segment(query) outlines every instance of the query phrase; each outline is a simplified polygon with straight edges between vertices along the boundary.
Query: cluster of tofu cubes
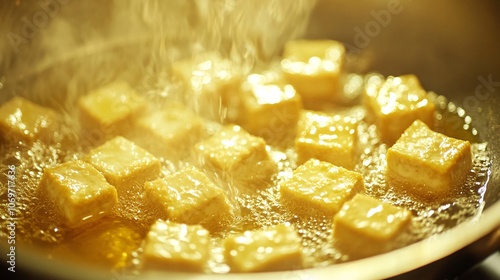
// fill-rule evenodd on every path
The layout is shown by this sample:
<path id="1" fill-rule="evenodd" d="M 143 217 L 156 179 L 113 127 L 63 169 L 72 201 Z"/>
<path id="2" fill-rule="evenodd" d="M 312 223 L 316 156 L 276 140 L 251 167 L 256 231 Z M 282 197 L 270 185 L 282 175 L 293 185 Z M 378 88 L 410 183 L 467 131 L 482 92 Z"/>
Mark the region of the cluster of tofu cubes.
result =
<path id="1" fill-rule="evenodd" d="M 261 230 L 248 231 L 231 236 L 224 240 L 224 256 L 232 272 L 256 272 L 271 271 L 301 268 L 303 261 L 301 239 L 291 224 L 280 224 Z M 147 268 L 168 269 L 178 271 L 194 271 L 198 272 L 207 270 L 207 262 L 210 256 L 210 236 L 208 231 L 199 225 L 189 225 L 167 221 L 158 220 L 151 228 L 146 238 L 144 252 L 144 263 Z"/>
<path id="2" fill-rule="evenodd" d="M 160 174 L 160 161 L 152 155 L 125 138 L 118 136 L 93 149 L 80 160 L 67 162 L 45 169 L 39 186 L 55 202 L 67 226 L 76 228 L 88 223 L 97 221 L 101 217 L 111 214 L 118 202 L 119 197 L 130 198 L 129 193 L 135 193 L 135 190 L 149 180 L 157 178 Z"/>
<path id="3" fill-rule="evenodd" d="M 348 116 L 311 110 L 311 104 L 341 100 L 341 79 L 345 50 L 341 42 L 326 41 L 294 41 L 286 44 L 280 68 L 250 75 L 244 79 L 233 71 L 234 65 L 214 54 L 174 63 L 173 74 L 186 91 L 202 97 L 197 101 L 216 98 L 224 106 L 236 106 L 237 115 L 227 117 L 233 123 L 224 123 L 219 130 L 209 135 L 206 130 L 207 119 L 214 119 L 211 111 L 205 114 L 202 103 L 190 108 L 179 103 L 167 104 L 163 110 L 152 110 L 145 99 L 125 82 L 116 82 L 93 91 L 79 98 L 78 107 L 82 135 L 95 135 L 93 148 L 79 160 L 62 163 L 44 170 L 40 186 L 57 205 L 67 226 L 77 228 L 113 213 L 119 199 L 129 199 L 136 193 L 143 193 L 147 201 L 161 213 L 158 220 L 152 225 L 144 244 L 144 263 L 146 267 L 188 271 L 206 271 L 211 252 L 211 234 L 226 229 L 235 220 L 234 201 L 203 170 L 214 170 L 222 180 L 242 183 L 253 188 L 267 187 L 277 171 L 277 164 L 270 158 L 267 145 L 279 146 L 283 140 L 292 137 L 298 165 L 290 178 L 279 184 L 281 203 L 291 212 L 301 217 L 318 216 L 331 218 L 338 247 L 352 258 L 361 258 L 392 249 L 391 241 L 408 230 L 412 219 L 410 211 L 367 196 L 362 175 L 355 171 L 357 162 L 358 119 Z M 431 202 L 452 194 L 464 180 L 472 166 L 470 143 L 433 132 L 435 107 L 414 75 L 397 77 L 371 76 L 365 84 L 363 102 L 367 115 L 365 121 L 375 124 L 381 140 L 389 146 L 387 153 L 387 182 L 396 192 L 408 194 L 421 201 Z M 224 240 L 224 257 L 232 272 L 249 272 L 301 268 L 303 259 L 301 238 L 292 224 L 279 224 L 269 228 L 233 234 Z M 39 140 L 50 140 L 57 129 L 58 112 L 16 96 L 0 107 L 0 134 L 2 141 L 22 141 L 29 144 Z M 190 165 L 170 175 L 161 175 L 161 158 L 176 160 L 189 158 L 193 152 L 200 161 L 199 166 Z"/>
<path id="4" fill-rule="evenodd" d="M 281 184 L 280 189 L 283 204 L 292 212 L 301 217 L 323 217 L 327 219 L 333 217 L 334 236 L 337 247 L 351 259 L 356 259 L 387 251 L 394 248 L 393 242 L 394 238 L 405 234 L 409 227 L 412 216 L 410 212 L 402 208 L 391 205 L 365 195 L 364 181 L 361 174 L 317 159 L 311 159 L 297 168 L 290 179 Z"/>

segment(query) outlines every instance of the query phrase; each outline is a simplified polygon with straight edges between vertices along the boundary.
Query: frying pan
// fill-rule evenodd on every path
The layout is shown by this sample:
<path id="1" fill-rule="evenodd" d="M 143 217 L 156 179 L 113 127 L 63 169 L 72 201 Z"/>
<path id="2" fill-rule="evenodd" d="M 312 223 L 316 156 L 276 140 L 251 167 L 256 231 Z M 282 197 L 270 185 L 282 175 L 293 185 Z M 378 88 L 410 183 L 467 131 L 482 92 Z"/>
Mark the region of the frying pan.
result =
<path id="1" fill-rule="evenodd" d="M 316 2 L 303 37 L 311 39 L 329 38 L 344 42 L 351 54 L 350 70 L 363 73 L 374 71 L 387 75 L 416 74 L 425 88 L 446 96 L 450 101 L 465 109 L 479 133 L 480 141 L 487 142 L 491 160 L 491 174 L 484 200 L 484 209 L 481 215 L 465 222 L 443 233 L 395 251 L 361 260 L 325 267 L 286 272 L 228 275 L 199 275 L 163 272 L 148 272 L 140 276 L 146 279 L 174 278 L 218 279 L 223 278 L 248 279 L 259 277 L 270 279 L 316 279 L 417 278 L 436 279 L 453 278 L 500 248 L 500 148 L 497 142 L 500 136 L 500 37 L 497 32 L 500 28 L 500 4 L 493 0 L 461 2 L 456 1 L 366 0 L 355 1 L 325 0 Z M 148 36 L 147 24 L 127 24 L 127 15 L 117 22 L 108 20 L 116 2 L 55 0 L 42 2 L 4 1 L 0 4 L 2 23 L 0 30 L 4 39 L 0 46 L 0 104 L 14 95 L 21 95 L 46 106 L 71 108 L 72 100 L 67 96 L 76 96 L 116 78 L 126 79 L 137 87 L 154 88 L 159 85 L 155 77 L 163 75 L 161 67 L 151 67 L 151 61 L 166 60 L 182 57 L 180 52 L 161 51 L 149 53 L 139 51 L 154 45 L 174 43 L 175 38 L 165 37 L 160 43 Z M 135 275 L 104 271 L 91 267 L 58 260 L 47 259 L 44 255 L 29 249 L 18 248 L 17 269 L 20 275 L 68 279 L 136 279 Z M 263 59 L 279 52 L 277 47 L 262 55 Z M 90 74 L 97 71 L 105 74 L 97 77 Z M 6 257 L 4 244 L 2 240 L 2 258 Z M 186 10 L 188 24 L 192 11 Z"/>

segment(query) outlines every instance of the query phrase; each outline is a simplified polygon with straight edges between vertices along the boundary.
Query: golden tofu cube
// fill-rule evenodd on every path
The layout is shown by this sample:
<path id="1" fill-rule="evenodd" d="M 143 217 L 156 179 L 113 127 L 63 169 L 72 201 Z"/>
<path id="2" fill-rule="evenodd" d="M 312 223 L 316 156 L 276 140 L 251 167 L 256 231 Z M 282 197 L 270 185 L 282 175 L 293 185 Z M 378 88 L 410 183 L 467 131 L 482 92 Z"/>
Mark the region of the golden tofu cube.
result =
<path id="1" fill-rule="evenodd" d="M 27 144 L 31 144 L 37 140 L 41 140 L 45 142 L 49 142 L 53 136 L 59 121 L 58 114 L 54 111 L 52 109 L 40 106 L 20 97 L 14 97 L 0 107 L 0 139 L 3 139 L 9 142 L 22 141 Z"/>
<path id="2" fill-rule="evenodd" d="M 159 160 L 145 150 L 126 139 L 120 136 L 118 136 L 91 150 L 84 160 L 91 164 L 97 169 L 102 172 L 109 183 L 116 187 L 119 193 L 126 192 L 133 190 L 142 189 L 144 182 L 156 179 L 160 174 L 161 165 Z"/>
<path id="3" fill-rule="evenodd" d="M 174 271 L 186 271 L 201 272 L 205 270 L 206 265 L 210 252 L 210 236 L 208 231 L 199 225 L 192 225 L 180 224 L 168 221 L 157 220 L 152 226 L 146 237 L 143 256 L 144 266 L 150 268 Z"/>
<path id="4" fill-rule="evenodd" d="M 332 216 L 336 214 L 344 203 L 353 197 L 356 193 L 365 191 L 363 178 L 360 174 L 332 164 L 315 159 L 311 159 L 294 170 L 292 177 L 281 184 L 280 189 L 281 199 L 284 205 L 294 213 L 301 216 L 321 215 L 326 216 Z"/>
<path id="5" fill-rule="evenodd" d="M 88 163 L 81 161 L 71 161 L 56 166 L 45 169 L 40 184 L 41 189 L 48 194 L 49 198 L 55 202 L 64 218 L 67 225 L 71 227 L 76 227 L 86 223 L 95 221 L 103 216 L 108 214 L 117 203 L 117 192 L 115 188 L 107 182 L 105 178 L 98 170 Z"/>
<path id="6" fill-rule="evenodd" d="M 217 171 L 225 176 L 231 176 L 231 179 L 240 180 L 254 186 L 260 185 L 263 181 L 268 181 L 277 169 L 276 163 L 270 157 L 266 149 L 266 142 L 262 138 L 251 135 L 239 126 L 233 125 L 227 125 L 218 132 L 207 139 L 196 145 L 196 149 L 202 157 L 206 165 L 217 170 Z"/>
<path id="7" fill-rule="evenodd" d="M 249 75 L 242 87 L 242 94 L 241 107 L 238 119 L 238 123 L 246 130 L 252 134 L 262 137 L 269 143 L 277 145 L 281 144 L 288 138 L 293 139 L 302 104 L 301 98 L 296 92 L 293 86 L 287 83 L 282 79 L 274 78 L 272 73 L 253 74 Z"/>
<path id="8" fill-rule="evenodd" d="M 301 269 L 303 261 L 301 239 L 296 232 L 293 226 L 284 224 L 280 224 L 263 230 L 246 231 L 242 234 L 226 238 L 224 245 L 225 249 L 225 256 L 232 272 L 251 272 L 274 271 L 296 269 Z"/>
<path id="9" fill-rule="evenodd" d="M 65 240 L 53 250 L 49 251 L 54 258 L 61 259 L 66 259 L 70 258 L 72 260 L 90 263 L 99 260 L 99 266 L 112 268 L 115 270 L 125 269 L 133 260 L 134 251 L 140 247 L 144 237 L 143 230 L 137 227 L 134 223 L 118 218 L 111 217 L 102 220 L 96 223 L 81 229 L 78 233 Z"/>
<path id="10" fill-rule="evenodd" d="M 174 80 L 178 82 L 190 94 L 185 94 L 189 98 L 185 101 L 198 113 L 202 116 L 211 120 L 221 121 L 221 117 L 224 118 L 221 114 L 236 101 L 236 95 L 234 94 L 238 89 L 241 83 L 242 77 L 241 71 L 231 60 L 221 57 L 220 54 L 208 52 L 186 59 L 173 62 L 172 67 L 172 72 Z"/>
<path id="11" fill-rule="evenodd" d="M 345 48 L 341 42 L 329 40 L 295 40 L 285 44 L 282 63 L 282 68 L 289 83 L 293 85 L 301 96 L 306 105 L 310 103 L 339 100 L 341 92 L 340 87 L 340 75 L 343 69 L 343 65 L 345 57 Z"/>
<path id="12" fill-rule="evenodd" d="M 367 110 L 367 120 L 372 123 L 376 124 L 381 139 L 391 146 L 413 122 L 418 119 L 422 121 L 432 128 L 434 125 L 434 117 L 435 105 L 427 98 L 427 93 L 422 87 L 418 79 L 415 75 L 404 75 L 399 77 L 389 77 L 385 80 L 379 76 L 373 76 L 369 78 L 366 84 L 363 99 L 364 105 Z"/>
<path id="13" fill-rule="evenodd" d="M 306 111 L 301 114 L 299 122 L 295 145 L 298 156 L 298 163 L 300 164 L 312 158 L 314 158 L 334 164 L 352 170 L 356 164 L 357 121 L 355 118 L 312 111 Z"/>
<path id="14" fill-rule="evenodd" d="M 220 230 L 232 220 L 232 208 L 227 197 L 222 189 L 218 187 L 202 172 L 194 167 L 189 167 L 175 173 L 153 181 L 146 182 L 145 187 L 145 192 L 146 198 L 152 206 L 160 210 L 169 219 L 176 222 L 191 224 L 199 224 L 212 231 Z"/>
<path id="15" fill-rule="evenodd" d="M 353 199 L 345 203 L 339 212 L 334 216 L 334 237 L 336 244 L 342 252 L 348 254 L 351 259 L 356 259 L 370 256 L 388 251 L 404 245 L 398 238 L 406 231 L 411 221 L 411 212 L 403 208 L 397 207 L 362 194 L 357 194 Z"/>
<path id="16" fill-rule="evenodd" d="M 136 123 L 131 138 L 139 145 L 157 156 L 162 156 L 171 159 L 177 159 L 186 156 L 189 150 L 202 136 L 204 132 L 204 122 L 202 118 L 189 110 L 189 109 L 179 104 L 172 104 L 162 111 L 158 111 L 140 118 Z"/>
<path id="17" fill-rule="evenodd" d="M 472 167 L 472 161 L 471 146 L 469 142 L 449 137 L 433 131 L 428 127 L 422 121 L 416 120 L 403 134 L 399 140 L 387 151 L 387 180 L 390 186 L 400 192 L 408 193 L 425 201 L 435 201 L 443 199 L 452 194 L 463 184 Z"/>
<path id="18" fill-rule="evenodd" d="M 133 121 L 145 110 L 146 104 L 145 100 L 141 97 L 125 82 L 114 82 L 103 87 L 96 89 L 81 97 L 78 102 L 81 127 L 85 130 L 86 135 L 97 139 L 88 139 L 95 143 L 102 142 L 114 136 L 120 135 L 124 135 L 131 129 Z"/>

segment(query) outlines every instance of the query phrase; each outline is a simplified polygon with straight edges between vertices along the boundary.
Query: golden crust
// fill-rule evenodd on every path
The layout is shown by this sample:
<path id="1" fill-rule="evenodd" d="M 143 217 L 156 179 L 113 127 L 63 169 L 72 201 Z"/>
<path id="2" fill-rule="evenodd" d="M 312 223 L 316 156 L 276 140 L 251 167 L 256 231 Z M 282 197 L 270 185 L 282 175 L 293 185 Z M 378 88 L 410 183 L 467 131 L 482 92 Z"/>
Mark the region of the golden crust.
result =
<path id="1" fill-rule="evenodd" d="M 472 167 L 472 160 L 471 147 L 469 142 L 452 138 L 433 131 L 426 126 L 422 121 L 417 120 L 407 129 L 401 137 L 387 152 L 387 180 L 389 185 L 400 192 L 406 192 L 411 194 L 416 197 L 425 201 L 439 201 L 454 193 L 464 181 Z"/>

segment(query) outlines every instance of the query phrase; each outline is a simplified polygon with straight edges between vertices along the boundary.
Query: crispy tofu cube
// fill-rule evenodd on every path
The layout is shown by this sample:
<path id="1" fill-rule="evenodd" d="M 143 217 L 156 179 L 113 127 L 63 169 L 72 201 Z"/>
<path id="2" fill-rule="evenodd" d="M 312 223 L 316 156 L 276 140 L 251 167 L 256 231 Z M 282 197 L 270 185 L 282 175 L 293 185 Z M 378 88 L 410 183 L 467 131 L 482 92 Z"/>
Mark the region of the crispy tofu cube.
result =
<path id="1" fill-rule="evenodd" d="M 242 234 L 226 238 L 224 245 L 227 262 L 232 272 L 251 272 L 274 271 L 296 269 L 302 268 L 302 243 L 301 239 L 296 232 L 293 226 L 284 224 L 280 224 L 263 230 L 247 231 Z"/>
<path id="2" fill-rule="evenodd" d="M 472 168 L 472 163 L 471 146 L 469 142 L 449 137 L 433 131 L 428 127 L 422 121 L 416 120 L 403 134 L 399 140 L 387 151 L 387 180 L 390 186 L 400 192 L 408 193 L 425 201 L 437 201 L 443 199 L 452 194 L 457 190 L 464 181 Z"/>
<path id="3" fill-rule="evenodd" d="M 263 182 L 268 182 L 277 169 L 276 163 L 270 157 L 266 149 L 266 143 L 262 138 L 251 135 L 239 126 L 233 125 L 227 125 L 214 135 L 196 145 L 196 149 L 202 157 L 207 166 L 214 169 L 224 176 L 231 176 L 231 179 L 247 183 L 251 186 L 267 185 Z"/>
<path id="4" fill-rule="evenodd" d="M 115 188 L 107 182 L 103 175 L 98 170 L 88 163 L 81 161 L 71 161 L 56 166 L 45 169 L 40 184 L 40 186 L 56 204 L 65 220 L 66 224 L 71 227 L 76 227 L 86 223 L 94 221 L 109 213 L 117 202 L 117 192 Z"/>
<path id="5" fill-rule="evenodd" d="M 356 193 L 365 191 L 363 178 L 360 174 L 332 164 L 315 159 L 311 159 L 294 170 L 292 177 L 281 184 L 280 189 L 281 199 L 284 205 L 294 213 L 301 216 L 321 215 L 326 216 L 332 216 L 336 214 L 344 203 L 353 197 Z"/>
<path id="6" fill-rule="evenodd" d="M 288 42 L 284 48 L 283 59 L 281 65 L 287 79 L 296 89 L 301 96 L 306 105 L 317 102 L 332 101 L 339 100 L 341 92 L 340 87 L 340 75 L 343 69 L 343 65 L 345 57 L 345 49 L 342 43 L 330 40 L 299 40 Z"/>
<path id="7" fill-rule="evenodd" d="M 159 160 L 143 149 L 132 142 L 120 136 L 118 136 L 91 150 L 84 160 L 91 164 L 97 169 L 102 172 L 109 183 L 116 187 L 119 193 L 132 191 L 133 190 L 142 189 L 144 182 L 156 179 L 160 174 L 161 165 Z"/>
<path id="8" fill-rule="evenodd" d="M 176 222 L 191 224 L 199 224 L 212 231 L 220 230 L 232 220 L 232 208 L 227 197 L 222 189 L 218 187 L 202 172 L 194 167 L 188 167 L 169 176 L 145 183 L 145 192 L 146 198 L 152 206 L 160 210 L 169 219 Z"/>
<path id="9" fill-rule="evenodd" d="M 3 139 L 9 142 L 22 141 L 28 144 L 30 144 L 38 140 L 49 142 L 53 136 L 54 133 L 59 122 L 58 114 L 54 111 L 52 109 L 40 106 L 20 97 L 14 97 L 0 107 L 0 139 Z"/>
<path id="10" fill-rule="evenodd" d="M 209 232 L 200 225 L 192 225 L 180 224 L 168 221 L 157 220 L 152 226 L 147 235 L 144 247 L 143 259 L 145 268 L 150 268 L 163 269 L 172 271 L 187 271 L 200 272 L 204 271 L 210 252 L 209 242 L 210 240 Z"/>
<path id="11" fill-rule="evenodd" d="M 132 260 L 134 251 L 141 246 L 144 235 L 143 230 L 137 227 L 137 225 L 113 216 L 108 218 L 100 220 L 99 222 L 83 228 L 60 244 L 50 252 L 53 257 L 59 259 L 64 259 L 81 260 L 87 262 L 99 260 L 99 265 L 115 269 L 122 269 L 128 266 Z"/>
<path id="12" fill-rule="evenodd" d="M 140 118 L 136 123 L 134 127 L 134 131 L 131 137 L 139 145 L 157 156 L 162 156 L 171 159 L 176 159 L 185 157 L 192 145 L 200 140 L 204 132 L 204 122 L 202 118 L 189 110 L 189 109 L 179 104 L 172 104 L 162 111 L 158 111 Z"/>
<path id="13" fill-rule="evenodd" d="M 376 124 L 381 139 L 391 146 L 411 124 L 417 119 L 422 121 L 432 128 L 434 125 L 434 117 L 435 105 L 427 98 L 427 93 L 422 87 L 417 77 L 413 75 L 404 75 L 399 77 L 389 77 L 385 80 L 379 76 L 371 76 L 366 83 L 365 90 L 363 97 L 363 103 L 367 110 L 367 120 L 372 123 Z"/>
<path id="14" fill-rule="evenodd" d="M 366 257 L 394 249 L 403 245 L 401 238 L 398 239 L 407 229 L 411 221 L 411 212 L 403 208 L 397 207 L 362 194 L 357 194 L 353 199 L 345 203 L 339 212 L 334 216 L 334 238 L 337 245 L 342 252 L 348 254 L 351 259 L 356 259 Z"/>
<path id="15" fill-rule="evenodd" d="M 202 116 L 211 120 L 221 121 L 221 112 L 232 107 L 232 103 L 237 102 L 235 93 L 242 82 L 242 74 L 238 67 L 231 61 L 222 57 L 217 53 L 212 53 L 208 52 L 186 59 L 173 62 L 172 67 L 172 72 L 173 76 L 189 94 L 184 96 L 190 97 L 186 101 Z"/>
<path id="16" fill-rule="evenodd" d="M 279 73 L 271 73 L 253 74 L 249 75 L 242 87 L 242 94 L 241 107 L 238 119 L 238 123 L 246 130 L 252 134 L 262 137 L 269 143 L 278 145 L 282 143 L 287 139 L 293 139 L 300 111 L 302 107 L 302 102 L 300 97 L 292 86 L 279 77 Z"/>
<path id="17" fill-rule="evenodd" d="M 141 97 L 125 82 L 115 82 L 108 85 L 90 92 L 86 95 L 80 97 L 78 104 L 79 108 L 79 115 L 81 126 L 84 130 L 88 130 L 87 135 L 92 135 L 92 137 L 98 137 L 101 139 L 90 139 L 96 142 L 101 142 L 118 135 L 124 135 L 129 131 L 134 120 L 145 110 L 146 104 L 145 100 Z"/>
<path id="18" fill-rule="evenodd" d="M 335 115 L 312 111 L 306 111 L 301 114 L 299 122 L 295 145 L 298 156 L 298 163 L 300 164 L 312 158 L 314 158 L 334 164 L 352 170 L 356 164 L 357 120 L 354 118 L 346 116 Z"/>

